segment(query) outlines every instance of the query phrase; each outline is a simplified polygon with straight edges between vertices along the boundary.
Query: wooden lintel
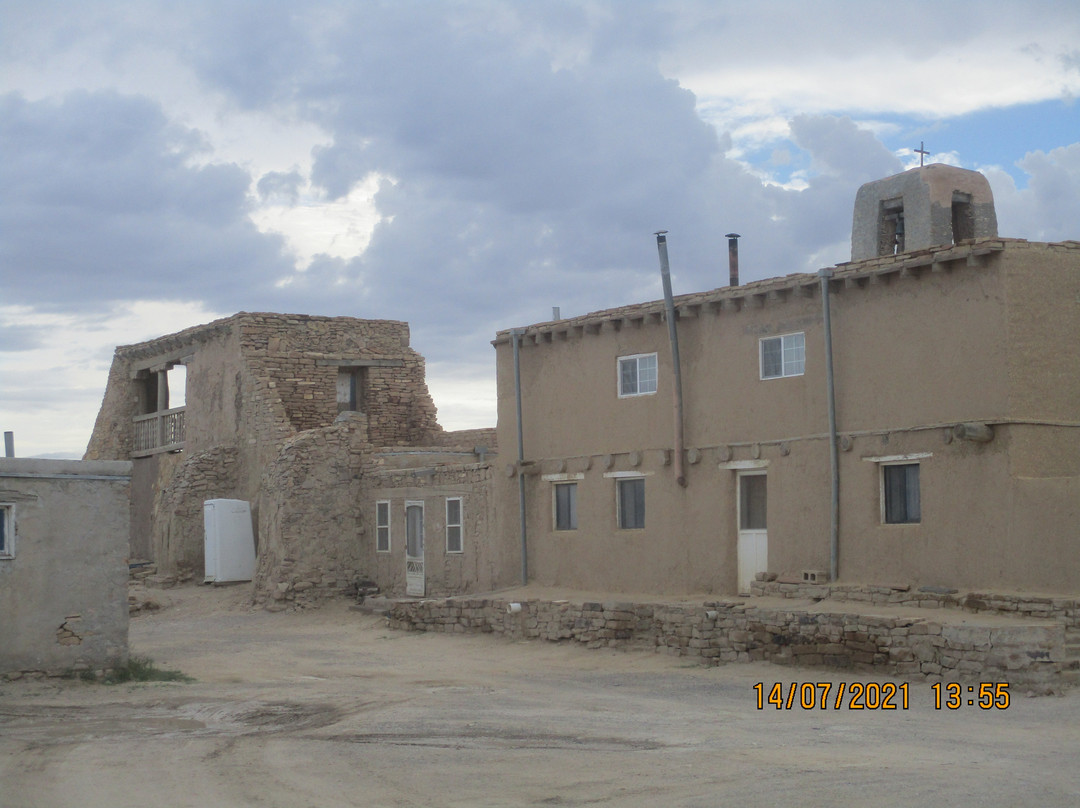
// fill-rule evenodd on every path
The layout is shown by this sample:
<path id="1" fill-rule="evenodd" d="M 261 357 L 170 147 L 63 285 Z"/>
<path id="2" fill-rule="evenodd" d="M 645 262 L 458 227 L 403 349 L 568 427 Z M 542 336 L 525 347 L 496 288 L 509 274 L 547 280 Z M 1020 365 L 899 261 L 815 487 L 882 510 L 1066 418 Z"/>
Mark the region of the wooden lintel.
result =
<path id="1" fill-rule="evenodd" d="M 402 359 L 316 359 L 316 366 L 329 367 L 342 367 L 346 368 L 355 367 L 402 367 L 404 363 Z"/>
<path id="2" fill-rule="evenodd" d="M 693 319 L 699 317 L 700 308 L 700 304 L 690 304 L 678 308 L 678 315 L 680 319 Z"/>
<path id="3" fill-rule="evenodd" d="M 131 378 L 135 379 L 140 371 L 156 372 L 162 369 L 168 369 L 178 364 L 187 364 L 194 356 L 193 346 L 189 345 L 166 352 L 145 360 L 137 362 L 132 364 Z"/>

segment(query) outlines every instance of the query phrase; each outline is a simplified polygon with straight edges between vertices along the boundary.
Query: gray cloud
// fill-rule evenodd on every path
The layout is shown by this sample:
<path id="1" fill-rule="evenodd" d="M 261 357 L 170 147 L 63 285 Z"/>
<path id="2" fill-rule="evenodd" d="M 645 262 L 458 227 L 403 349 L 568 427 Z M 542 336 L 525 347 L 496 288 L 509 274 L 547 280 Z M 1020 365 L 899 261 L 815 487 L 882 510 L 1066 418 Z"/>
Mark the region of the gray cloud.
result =
<path id="1" fill-rule="evenodd" d="M 44 308 L 88 308 L 96 301 L 153 298 L 204 299 L 216 305 L 241 302 L 245 288 L 262 283 L 267 273 L 286 271 L 279 238 L 260 234 L 247 217 L 249 174 L 233 164 L 194 167 L 189 163 L 205 148 L 197 133 L 171 125 L 156 102 L 109 92 L 75 92 L 58 101 L 30 102 L 16 93 L 0 97 L 0 150 L 10 158 L 0 161 L 0 228 L 6 235 L 0 245 L 0 262 L 5 267 L 7 302 L 27 303 Z"/>
<path id="2" fill-rule="evenodd" d="M 202 300 L 215 310 L 264 309 L 410 320 L 417 346 L 434 361 L 490 361 L 488 341 L 496 329 L 548 318 L 552 304 L 568 315 L 660 296 L 654 230 L 668 228 L 676 292 L 708 289 L 726 281 L 726 232 L 740 232 L 744 280 L 815 269 L 814 260 L 846 261 L 852 202 L 859 184 L 898 171 L 902 165 L 874 135 L 841 115 L 800 115 L 791 120 L 791 149 L 814 167 L 804 191 L 767 185 L 746 166 L 726 157 L 732 138 L 702 122 L 693 95 L 660 72 L 660 58 L 689 40 L 694 63 L 741 58 L 751 48 L 757 61 L 793 59 L 775 48 L 775 20 L 763 11 L 739 29 L 731 11 L 709 4 L 537 3 L 326 3 L 299 10 L 294 4 L 222 2 L 158 8 L 161 13 L 94 20 L 95 37 L 108 37 L 110 56 L 141 46 L 165 49 L 198 77 L 204 91 L 237 108 L 318 124 L 329 140 L 314 152 L 311 176 L 277 170 L 261 175 L 254 190 L 261 201 L 295 205 L 307 180 L 335 200 L 374 172 L 384 177 L 375 201 L 381 216 L 367 252 L 352 260 L 319 255 L 302 273 L 283 255 L 281 238 L 259 233 L 248 219 L 252 175 L 239 165 L 202 165 L 209 144 L 205 136 L 173 123 L 155 100 L 131 94 L 82 92 L 43 102 L 13 94 L 0 99 L 0 148 L 16 158 L 0 162 L 0 227 L 6 235 L 0 248 L 10 300 L 36 306 L 92 309 L 100 300 L 177 297 Z M 1004 235 L 1065 232 L 1077 219 L 1075 157 L 1070 149 L 1030 155 L 1022 165 L 1032 178 L 1029 189 L 1000 191 Z M 806 46 L 832 55 L 855 28 L 825 25 Z M 787 15 L 780 22 L 792 30 L 824 18 L 817 8 Z M 919 46 L 946 47 L 954 30 L 931 26 Z M 686 29 L 694 15 L 703 21 L 696 32 Z"/>
<path id="3" fill-rule="evenodd" d="M 1046 152 L 1036 151 L 1028 153 L 1018 164 L 1028 175 L 1028 187 L 1019 189 L 1009 174 L 999 170 L 986 170 L 994 193 L 1000 233 L 1006 236 L 1021 236 L 1032 240 L 1057 241 L 1077 238 L 1080 219 L 1080 142 Z"/>
<path id="4" fill-rule="evenodd" d="M 296 204 L 299 200 L 300 190 L 304 183 L 304 178 L 298 171 L 288 172 L 268 172 L 261 177 L 256 186 L 260 199 L 265 202 L 280 204 Z"/>
<path id="5" fill-rule="evenodd" d="M 0 329 L 0 352 L 18 352 L 36 349 L 43 344 L 44 331 L 36 327 L 28 326 L 2 325 Z"/>

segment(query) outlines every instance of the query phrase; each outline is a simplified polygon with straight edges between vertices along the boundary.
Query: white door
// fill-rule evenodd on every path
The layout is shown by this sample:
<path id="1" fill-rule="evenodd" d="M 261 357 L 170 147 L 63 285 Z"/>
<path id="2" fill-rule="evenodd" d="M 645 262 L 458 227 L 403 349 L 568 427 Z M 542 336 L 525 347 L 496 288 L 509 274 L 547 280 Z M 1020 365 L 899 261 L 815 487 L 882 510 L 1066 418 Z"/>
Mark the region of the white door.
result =
<path id="1" fill-rule="evenodd" d="M 422 597 L 426 595 L 425 584 L 424 559 L 424 502 L 406 502 L 406 595 L 414 597 Z"/>
<path id="2" fill-rule="evenodd" d="M 737 477 L 738 527 L 738 590 L 740 594 L 750 593 L 750 586 L 757 573 L 767 571 L 768 565 L 766 516 L 767 512 L 767 477 L 764 471 L 740 472 Z"/>

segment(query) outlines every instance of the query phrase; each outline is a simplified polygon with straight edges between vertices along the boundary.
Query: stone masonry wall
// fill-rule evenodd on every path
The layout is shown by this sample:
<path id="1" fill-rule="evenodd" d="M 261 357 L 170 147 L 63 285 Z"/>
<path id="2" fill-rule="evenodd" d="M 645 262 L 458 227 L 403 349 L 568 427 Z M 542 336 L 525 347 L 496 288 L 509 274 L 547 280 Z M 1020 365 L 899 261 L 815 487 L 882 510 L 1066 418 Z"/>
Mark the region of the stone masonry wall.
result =
<path id="1" fill-rule="evenodd" d="M 157 491 L 152 504 L 143 492 L 134 512 L 149 514 L 149 547 L 160 572 L 170 575 L 201 572 L 203 561 L 203 499 L 225 496 L 251 501 L 256 516 L 262 499 L 272 502 L 288 495 L 288 483 L 280 477 L 279 454 L 301 433 L 331 429 L 338 418 L 337 387 L 339 366 L 366 362 L 363 413 L 349 413 L 347 417 L 363 420 L 365 433 L 380 445 L 396 446 L 439 441 L 443 435 L 424 377 L 424 359 L 409 347 L 409 326 L 405 322 L 242 312 L 231 317 L 138 344 L 117 347 L 102 407 L 86 454 L 88 458 L 129 459 L 139 392 L 133 376 L 139 368 L 191 358 L 186 405 L 187 438 L 182 462 L 161 461 L 158 477 L 151 485 L 140 479 L 135 491 Z M 339 521 L 358 507 L 354 498 L 324 503 Z M 257 541 L 273 548 L 283 542 L 277 533 L 264 534 L 262 519 Z M 298 519 L 306 504 L 281 505 L 291 519 Z M 324 560 L 313 567 L 335 566 L 334 551 L 327 542 Z M 298 446 L 321 446 L 325 436 L 301 441 Z M 275 518 L 264 524 L 270 531 L 281 530 L 281 521 Z M 302 489 L 292 493 L 303 500 L 310 491 Z M 325 462 L 312 455 L 309 460 L 311 467 Z M 308 523 L 319 522 L 318 513 L 312 512 Z M 356 577 L 355 563 L 350 562 L 349 575 Z M 262 492 L 264 478 L 268 479 L 269 490 Z"/>
<path id="2" fill-rule="evenodd" d="M 219 498 L 236 498 L 237 472 L 237 451 L 235 447 L 219 446 L 184 458 L 167 484 L 160 490 L 155 498 L 151 537 L 151 547 L 160 570 L 170 574 L 201 576 L 205 569 L 204 550 L 204 527 L 203 504 L 205 500 Z"/>
<path id="3" fill-rule="evenodd" d="M 436 421 L 436 410 L 426 387 L 423 358 L 409 347 L 409 325 L 403 322 L 270 314 L 245 314 L 241 316 L 241 350 L 253 375 L 279 398 L 292 428 L 299 431 L 331 425 L 338 413 L 336 394 L 338 367 L 330 363 L 336 360 L 400 361 L 400 367 L 368 367 L 365 400 L 371 442 L 388 445 L 422 441 L 441 430 Z"/>
<path id="4" fill-rule="evenodd" d="M 259 504 L 259 544 L 254 600 L 272 610 L 311 605 L 325 598 L 344 594 L 354 589 L 360 574 L 360 499 L 362 457 L 368 446 L 364 443 L 363 416 L 354 415 L 326 428 L 304 431 L 287 442 L 263 479 Z"/>
<path id="5" fill-rule="evenodd" d="M 1076 662 L 1064 659 L 1064 626 L 1047 621 L 995 627 L 941 623 L 935 620 L 760 608 L 736 602 L 707 602 L 700 606 L 620 602 L 572 604 L 567 602 L 523 601 L 517 614 L 508 612 L 509 599 L 457 599 L 396 602 L 390 609 L 389 626 L 394 629 L 467 633 L 494 633 L 513 638 L 579 642 L 591 647 L 618 647 L 648 649 L 696 658 L 706 663 L 765 661 L 783 665 L 813 666 L 926 679 L 930 681 L 979 679 L 1048 689 L 1075 675 Z"/>
<path id="6" fill-rule="evenodd" d="M 128 365 L 119 355 L 115 355 L 111 367 L 101 408 L 96 418 L 95 425 L 83 459 L 88 460 L 130 460 L 133 442 L 132 418 L 137 414 L 137 400 L 131 389 Z"/>
<path id="7" fill-rule="evenodd" d="M 939 587 L 923 587 L 913 592 L 908 585 L 811 584 L 777 580 L 751 582 L 751 595 L 800 599 L 844 601 L 903 607 L 961 609 L 972 612 L 1019 617 L 1056 619 L 1070 631 L 1080 630 L 1080 598 L 992 593 L 968 592 Z"/>

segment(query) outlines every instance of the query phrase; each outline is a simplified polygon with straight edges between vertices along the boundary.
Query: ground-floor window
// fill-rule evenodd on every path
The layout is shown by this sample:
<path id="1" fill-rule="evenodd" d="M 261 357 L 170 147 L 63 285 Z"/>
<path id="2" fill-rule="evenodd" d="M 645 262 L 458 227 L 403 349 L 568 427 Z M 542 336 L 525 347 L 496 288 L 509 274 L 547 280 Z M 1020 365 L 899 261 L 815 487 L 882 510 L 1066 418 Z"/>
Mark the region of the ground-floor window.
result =
<path id="1" fill-rule="evenodd" d="M 576 530 L 578 526 L 577 513 L 577 482 L 572 482 L 554 484 L 553 488 L 554 506 L 554 521 L 556 530 Z"/>
<path id="2" fill-rule="evenodd" d="M 920 468 L 919 462 L 881 465 L 882 484 L 883 521 L 888 524 L 920 523 L 921 519 L 920 484 L 919 476 Z"/>
<path id="3" fill-rule="evenodd" d="M 451 553 L 463 553 L 463 526 L 462 497 L 446 498 L 446 552 Z"/>
<path id="4" fill-rule="evenodd" d="M 618 526 L 623 529 L 641 529 L 645 527 L 645 479 L 641 477 L 617 478 L 616 496 L 617 500 Z"/>
<path id="5" fill-rule="evenodd" d="M 390 552 L 390 501 L 378 501 L 376 504 L 376 552 Z"/>

